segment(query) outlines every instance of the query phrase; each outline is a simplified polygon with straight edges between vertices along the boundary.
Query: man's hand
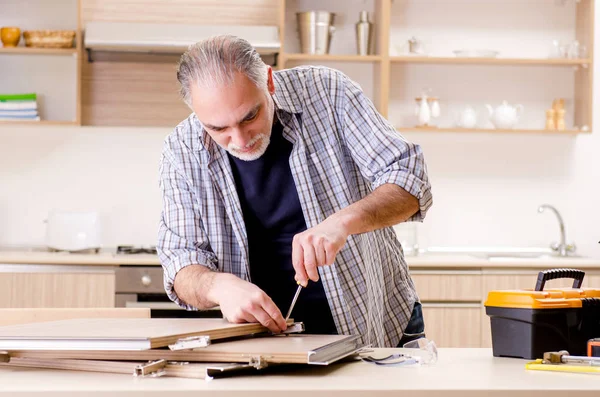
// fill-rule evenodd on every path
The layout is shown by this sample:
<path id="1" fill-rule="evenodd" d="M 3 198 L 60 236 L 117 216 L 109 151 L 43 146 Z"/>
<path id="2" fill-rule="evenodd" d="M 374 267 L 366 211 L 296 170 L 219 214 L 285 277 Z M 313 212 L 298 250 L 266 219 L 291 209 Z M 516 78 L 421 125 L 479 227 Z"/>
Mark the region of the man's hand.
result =
<path id="1" fill-rule="evenodd" d="M 327 265 L 333 264 L 336 256 L 346 242 L 348 235 L 346 228 L 331 217 L 316 226 L 294 236 L 292 251 L 292 260 L 294 268 L 296 272 L 296 280 L 305 287 L 309 279 L 316 282 L 319 278 L 317 267 Z"/>
<path id="2" fill-rule="evenodd" d="M 255 285 L 230 274 L 216 274 L 210 293 L 210 299 L 218 303 L 225 318 L 230 322 L 234 323 L 257 322 L 268 328 L 271 331 L 277 333 L 286 329 L 287 325 L 280 311 L 268 295 Z"/>

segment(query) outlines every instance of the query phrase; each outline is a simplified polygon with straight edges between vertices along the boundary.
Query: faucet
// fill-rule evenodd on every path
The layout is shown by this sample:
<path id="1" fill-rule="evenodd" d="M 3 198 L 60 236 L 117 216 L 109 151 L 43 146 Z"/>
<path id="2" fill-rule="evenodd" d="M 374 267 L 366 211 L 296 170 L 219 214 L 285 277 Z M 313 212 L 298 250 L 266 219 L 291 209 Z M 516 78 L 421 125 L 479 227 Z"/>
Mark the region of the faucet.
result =
<path id="1" fill-rule="evenodd" d="M 560 214 L 556 208 L 548 204 L 544 204 L 538 207 L 538 212 L 543 213 L 547 209 L 551 210 L 555 214 L 557 218 L 559 223 L 560 233 L 560 243 L 552 243 L 550 247 L 553 251 L 558 252 L 558 255 L 564 257 L 568 256 L 569 253 L 574 253 L 576 248 L 574 244 L 566 244 L 566 235 L 564 222 Z"/>

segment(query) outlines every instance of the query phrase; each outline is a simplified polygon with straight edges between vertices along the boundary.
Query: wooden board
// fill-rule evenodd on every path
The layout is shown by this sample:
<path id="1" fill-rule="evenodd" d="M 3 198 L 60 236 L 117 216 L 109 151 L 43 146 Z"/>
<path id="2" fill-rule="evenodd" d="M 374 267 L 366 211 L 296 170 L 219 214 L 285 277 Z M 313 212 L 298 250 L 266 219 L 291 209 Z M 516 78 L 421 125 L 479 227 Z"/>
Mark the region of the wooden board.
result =
<path id="1" fill-rule="evenodd" d="M 78 318 L 150 318 L 150 309 L 146 308 L 0 308 L 0 326 L 14 325 L 19 324 L 45 322 Z"/>
<path id="2" fill-rule="evenodd" d="M 174 343 L 181 338 L 191 336 L 208 336 L 212 340 L 236 337 L 267 332 L 268 329 L 257 323 L 233 324 L 223 319 L 207 318 L 197 319 L 143 318 L 141 319 L 75 319 L 32 324 L 25 324 L 0 327 L 0 350 L 16 349 L 43 350 L 142 350 L 167 346 Z M 294 320 L 290 319 L 287 323 L 292 324 Z"/>
<path id="3" fill-rule="evenodd" d="M 13 350 L 9 351 L 11 358 L 78 359 L 103 360 L 125 360 L 148 361 L 162 359 L 169 361 L 246 363 L 257 360 L 273 363 L 306 364 L 325 365 L 352 354 L 363 347 L 359 342 L 357 336 L 331 335 L 311 335 L 294 334 L 274 336 L 248 338 L 238 340 L 214 343 L 206 347 L 193 350 L 181 351 L 174 351 L 163 349 L 156 349 L 141 351 L 79 351 Z"/>
<path id="4" fill-rule="evenodd" d="M 145 362 L 125 361 L 71 360 L 73 359 L 48 359 L 26 358 L 12 358 L 10 362 L 5 364 L 0 364 L 0 367 L 14 367 L 37 368 L 68 370 L 78 371 L 93 372 L 116 373 L 133 375 L 137 366 L 145 364 Z M 167 363 L 164 368 L 164 374 L 160 376 L 203 379 L 209 379 L 221 373 L 251 369 L 255 368 L 248 365 L 242 365 L 235 363 L 192 363 L 183 362 L 179 363 Z"/>
<path id="5" fill-rule="evenodd" d="M 169 23 L 227 25 L 278 25 L 278 2 L 271 0 L 230 0 L 226 1 L 218 0 L 87 0 L 81 0 L 82 8 L 82 24 L 85 28 L 85 21 L 113 21 L 139 23 Z"/>

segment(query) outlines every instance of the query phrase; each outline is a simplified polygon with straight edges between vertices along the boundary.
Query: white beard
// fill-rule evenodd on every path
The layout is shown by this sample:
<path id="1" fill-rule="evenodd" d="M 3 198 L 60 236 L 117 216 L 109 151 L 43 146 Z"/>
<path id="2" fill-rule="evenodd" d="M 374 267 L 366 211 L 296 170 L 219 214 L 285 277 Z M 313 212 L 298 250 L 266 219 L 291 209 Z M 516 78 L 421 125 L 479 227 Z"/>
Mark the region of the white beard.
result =
<path id="1" fill-rule="evenodd" d="M 235 157 L 241 160 L 246 161 L 252 161 L 257 159 L 261 157 L 265 152 L 270 142 L 270 137 L 266 134 L 262 133 L 252 138 L 252 139 L 246 146 L 246 148 L 254 146 L 252 150 L 248 152 L 241 152 L 242 148 L 238 146 L 233 144 L 229 144 L 227 148 L 228 152 Z"/>

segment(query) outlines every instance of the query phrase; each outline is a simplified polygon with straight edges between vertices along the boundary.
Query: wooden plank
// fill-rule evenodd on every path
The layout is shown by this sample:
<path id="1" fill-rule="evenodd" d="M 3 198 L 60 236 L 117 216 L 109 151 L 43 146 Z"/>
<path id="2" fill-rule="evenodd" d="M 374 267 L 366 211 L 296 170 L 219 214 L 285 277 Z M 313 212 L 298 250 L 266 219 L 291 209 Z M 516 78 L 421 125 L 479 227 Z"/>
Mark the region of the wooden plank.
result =
<path id="1" fill-rule="evenodd" d="M 377 31 L 375 37 L 377 52 L 381 58 L 382 62 L 376 65 L 374 83 L 375 93 L 377 108 L 383 117 L 387 118 L 389 111 L 390 89 L 391 73 L 389 49 L 390 31 L 391 0 L 378 0 L 376 3 L 377 10 L 376 15 L 375 27 Z"/>
<path id="2" fill-rule="evenodd" d="M 225 2 L 216 0 L 81 0 L 83 24 L 87 21 L 112 21 L 116 22 L 161 23 L 206 24 L 217 25 L 277 25 L 279 21 L 278 1 L 268 0 L 229 0 Z"/>
<path id="3" fill-rule="evenodd" d="M 73 48 L 66 48 L 68 49 L 60 48 L 46 48 L 24 47 L 0 47 L 0 54 L 7 54 L 38 55 L 72 55 L 77 54 L 77 49 Z"/>
<path id="4" fill-rule="evenodd" d="M 544 133 L 556 135 L 566 135 L 584 133 L 584 131 L 567 129 L 569 130 L 559 130 L 531 129 L 493 129 L 471 128 L 438 127 L 395 127 L 400 133 L 413 132 L 419 132 L 428 133 L 432 132 L 449 133 L 478 133 L 482 132 L 491 133 L 535 133 L 537 134 Z"/>
<path id="5" fill-rule="evenodd" d="M 233 324 L 223 319 L 210 318 L 194 319 L 181 318 L 117 319 L 74 319 L 32 324 L 24 324 L 0 327 L 0 349 L 79 349 L 137 350 L 163 347 L 175 343 L 178 339 L 190 336 L 208 336 L 212 340 L 236 337 L 267 332 L 268 329 L 257 323 Z M 293 325 L 293 320 L 289 319 L 288 323 Z"/>
<path id="6" fill-rule="evenodd" d="M 91 63 L 85 62 L 83 72 L 83 121 L 85 125 L 174 127 L 190 115 L 191 111 L 179 97 L 176 73 L 176 61 L 171 62 L 109 62 L 95 61 Z"/>
<path id="7" fill-rule="evenodd" d="M 543 58 L 536 59 L 530 58 L 504 58 L 448 57 L 420 56 L 395 56 L 391 58 L 391 62 L 398 63 L 425 63 L 448 64 L 470 64 L 475 65 L 480 64 L 503 65 L 525 65 L 548 66 L 569 66 L 588 65 L 591 63 L 589 59 L 577 59 L 557 58 L 559 59 Z"/>
<path id="8" fill-rule="evenodd" d="M 146 308 L 0 308 L 0 326 L 53 321 L 80 318 L 150 318 L 150 309 Z"/>
<path id="9" fill-rule="evenodd" d="M 353 350 L 351 342 L 343 349 L 335 348 L 346 342 L 353 341 L 355 337 L 340 335 L 313 335 L 292 334 L 275 336 L 248 338 L 230 341 L 214 343 L 206 347 L 193 350 L 174 351 L 162 349 L 158 349 L 135 351 L 85 351 L 9 350 L 10 357 L 57 359 L 121 360 L 147 361 L 162 359 L 169 361 L 208 362 L 237 362 L 244 363 L 259 358 L 269 363 L 287 363 L 306 364 L 310 363 L 311 355 L 320 351 L 336 351 L 349 352 Z"/>
<path id="10" fill-rule="evenodd" d="M 575 72 L 575 92 L 574 115 L 574 124 L 579 127 L 586 126 L 592 132 L 593 112 L 593 75 L 594 69 L 593 60 L 594 56 L 593 52 L 594 42 L 594 0 L 585 0 L 577 3 L 576 26 L 576 37 L 580 44 L 585 46 L 588 52 L 587 57 L 590 61 L 586 68 L 581 68 Z"/>
<path id="11" fill-rule="evenodd" d="M 75 36 L 76 44 L 77 63 L 76 70 L 76 103 L 75 122 L 78 126 L 82 124 L 82 82 L 83 52 L 84 54 L 83 41 L 82 19 L 81 17 L 82 13 L 81 0 L 77 0 L 77 21 L 76 38 Z"/>
<path id="12" fill-rule="evenodd" d="M 126 374 L 133 375 L 136 367 L 147 363 L 142 361 L 115 361 L 93 360 L 54 359 L 22 358 L 11 358 L 10 362 L 5 364 L 0 364 L 0 366 L 7 367 L 15 367 L 36 368 L 55 369 L 75 371 L 96 372 Z M 164 368 L 164 376 L 171 377 L 202 379 L 211 378 L 210 373 L 227 372 L 238 369 L 245 369 L 240 364 L 218 363 L 196 363 L 182 362 L 180 363 L 167 363 Z"/>

